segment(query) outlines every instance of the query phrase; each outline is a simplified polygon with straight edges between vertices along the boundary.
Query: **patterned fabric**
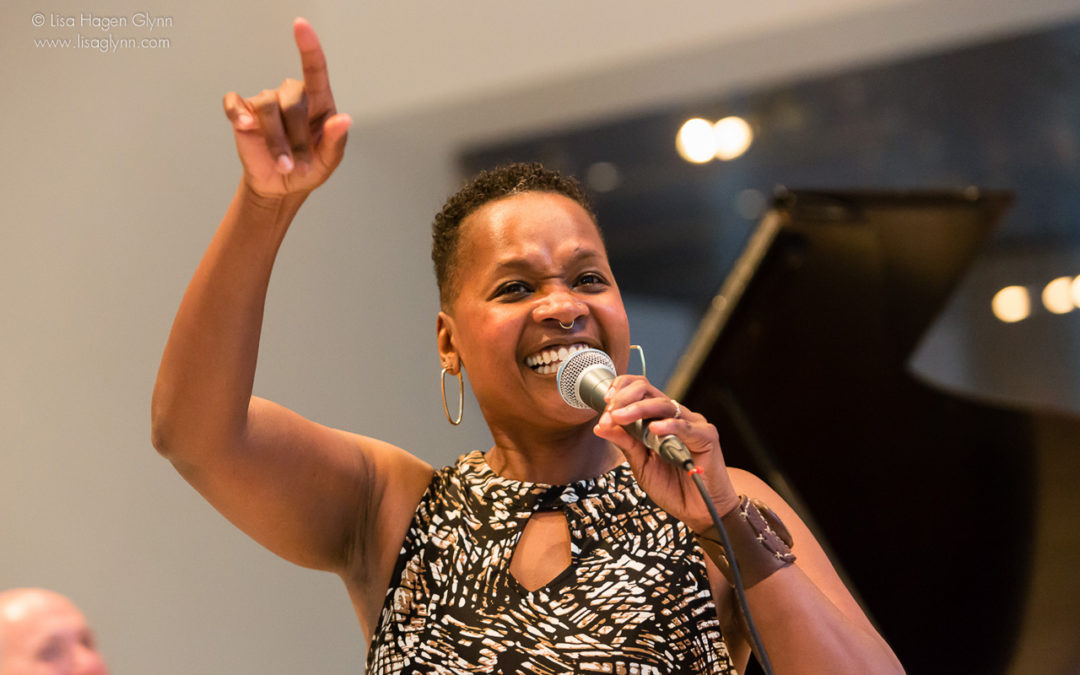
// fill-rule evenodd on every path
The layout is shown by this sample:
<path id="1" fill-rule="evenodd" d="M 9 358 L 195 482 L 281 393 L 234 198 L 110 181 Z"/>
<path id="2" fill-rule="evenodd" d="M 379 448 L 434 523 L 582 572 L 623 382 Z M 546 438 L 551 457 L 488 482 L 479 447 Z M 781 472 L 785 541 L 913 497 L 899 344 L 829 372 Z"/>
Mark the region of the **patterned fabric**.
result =
<path id="1" fill-rule="evenodd" d="M 736 673 L 721 635 L 703 558 L 688 529 L 649 500 L 625 464 L 597 478 L 559 486 L 513 481 L 496 475 L 478 450 L 436 473 L 407 533 L 367 661 L 368 674 L 411 673 L 513 673 L 546 675 L 587 672 L 648 675 L 664 673 Z M 536 510 L 562 509 L 571 535 L 571 565 L 547 585 L 530 593 L 515 580 L 508 569 L 522 528 Z"/>

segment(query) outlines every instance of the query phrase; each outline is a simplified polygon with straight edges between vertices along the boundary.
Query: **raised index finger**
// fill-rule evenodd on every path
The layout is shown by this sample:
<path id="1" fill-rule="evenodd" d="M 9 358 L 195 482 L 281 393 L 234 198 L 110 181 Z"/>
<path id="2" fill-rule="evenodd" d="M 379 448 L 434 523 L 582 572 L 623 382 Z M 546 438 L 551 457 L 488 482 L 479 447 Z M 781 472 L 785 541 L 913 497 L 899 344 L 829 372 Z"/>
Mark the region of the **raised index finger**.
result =
<path id="1" fill-rule="evenodd" d="M 311 25 L 304 18 L 297 18 L 294 22 L 294 38 L 300 53 L 305 89 L 309 99 L 314 104 L 310 107 L 316 110 L 327 109 L 335 113 L 333 97 L 330 86 L 325 56 L 317 35 Z"/>

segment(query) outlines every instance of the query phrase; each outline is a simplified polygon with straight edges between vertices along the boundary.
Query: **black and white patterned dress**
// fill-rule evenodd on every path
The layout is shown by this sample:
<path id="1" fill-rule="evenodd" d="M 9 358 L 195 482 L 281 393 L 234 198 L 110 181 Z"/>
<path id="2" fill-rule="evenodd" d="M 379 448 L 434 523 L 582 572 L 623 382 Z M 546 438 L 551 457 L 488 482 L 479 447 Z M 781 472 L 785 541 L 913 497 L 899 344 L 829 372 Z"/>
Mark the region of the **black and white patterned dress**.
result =
<path id="1" fill-rule="evenodd" d="M 514 481 L 496 475 L 478 450 L 436 473 L 406 535 L 367 661 L 367 673 L 471 673 L 544 674 L 593 672 L 618 674 L 703 673 L 736 673 L 720 632 L 703 557 L 688 528 L 658 507 L 643 493 L 625 464 L 597 478 L 560 486 Z M 565 513 L 572 542 L 570 567 L 545 586 L 530 593 L 508 571 L 515 547 L 526 522 L 536 510 L 561 509 Z"/>

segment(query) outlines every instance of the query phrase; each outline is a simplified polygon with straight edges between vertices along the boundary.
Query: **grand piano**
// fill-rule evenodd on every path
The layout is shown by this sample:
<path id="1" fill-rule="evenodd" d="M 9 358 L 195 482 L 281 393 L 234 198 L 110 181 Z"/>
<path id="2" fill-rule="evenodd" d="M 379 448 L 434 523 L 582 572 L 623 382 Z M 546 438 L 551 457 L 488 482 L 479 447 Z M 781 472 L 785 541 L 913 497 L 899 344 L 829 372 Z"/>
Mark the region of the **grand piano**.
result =
<path id="1" fill-rule="evenodd" d="M 710 305 L 665 389 L 717 425 L 727 461 L 761 475 L 799 509 L 836 561 L 849 584 L 911 673 L 1003 673 L 1013 651 L 1027 586 L 1036 493 L 1029 417 L 1011 410 L 942 391 L 911 370 L 910 357 L 1011 201 L 1008 194 L 991 192 L 781 191 L 755 230 Z"/>

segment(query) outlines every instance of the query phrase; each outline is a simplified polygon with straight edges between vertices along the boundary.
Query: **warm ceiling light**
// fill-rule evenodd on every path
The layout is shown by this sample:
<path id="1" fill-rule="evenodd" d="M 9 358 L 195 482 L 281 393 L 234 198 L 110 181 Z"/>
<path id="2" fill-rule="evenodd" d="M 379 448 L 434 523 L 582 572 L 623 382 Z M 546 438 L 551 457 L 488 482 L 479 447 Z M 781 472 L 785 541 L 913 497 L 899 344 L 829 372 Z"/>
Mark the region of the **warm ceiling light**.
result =
<path id="1" fill-rule="evenodd" d="M 1042 301 L 1047 310 L 1055 314 L 1065 314 L 1075 309 L 1072 294 L 1073 279 L 1070 277 L 1060 277 L 1053 280 L 1046 285 L 1042 293 Z"/>
<path id="2" fill-rule="evenodd" d="M 677 134 L 676 147 L 679 154 L 684 160 L 694 163 L 704 163 L 709 161 L 715 156 L 717 149 L 713 125 L 707 120 L 699 118 L 689 119 L 684 123 Z"/>
<path id="3" fill-rule="evenodd" d="M 1071 289 L 1073 302 L 1080 309 L 1080 274 L 1073 280 Z"/>
<path id="4" fill-rule="evenodd" d="M 1009 286 L 997 291 L 992 300 L 992 310 L 995 316 L 1000 320 L 1007 323 L 1014 323 L 1025 319 L 1029 316 L 1031 311 L 1029 294 L 1026 288 L 1022 286 Z"/>
<path id="5" fill-rule="evenodd" d="M 743 118 L 735 116 L 729 116 L 718 121 L 714 126 L 715 141 L 716 147 L 715 154 L 717 158 L 726 161 L 734 159 L 745 153 L 753 141 L 753 132 L 750 126 Z"/>

